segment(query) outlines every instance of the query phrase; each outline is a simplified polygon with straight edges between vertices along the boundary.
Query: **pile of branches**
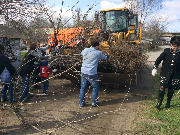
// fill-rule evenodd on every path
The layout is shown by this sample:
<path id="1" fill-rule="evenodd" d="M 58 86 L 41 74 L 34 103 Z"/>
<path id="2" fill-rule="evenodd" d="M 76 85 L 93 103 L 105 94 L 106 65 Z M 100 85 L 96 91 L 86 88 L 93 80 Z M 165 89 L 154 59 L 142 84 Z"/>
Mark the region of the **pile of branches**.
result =
<path id="1" fill-rule="evenodd" d="M 98 68 L 98 72 L 109 73 L 116 73 L 133 74 L 137 72 L 139 70 L 147 67 L 146 65 L 146 61 L 148 57 L 144 54 L 141 54 L 141 52 L 139 46 L 140 45 L 125 42 L 119 41 L 120 42 L 116 42 L 116 44 L 112 45 L 111 46 L 108 50 L 104 50 L 103 48 L 100 48 L 101 51 L 109 56 L 108 60 L 104 61 L 103 60 L 99 62 Z M 70 55 L 65 55 L 55 56 L 52 61 L 51 64 L 51 66 L 55 66 L 57 69 L 61 69 L 62 71 L 72 66 L 75 62 L 79 61 L 80 63 L 79 65 L 80 67 L 82 60 L 80 53 L 78 55 L 75 48 L 74 51 L 69 54 Z M 78 68 L 80 70 L 79 66 Z"/>
<path id="2" fill-rule="evenodd" d="M 140 45 L 124 42 L 120 41 L 122 42 L 117 42 L 115 45 L 111 46 L 109 50 L 103 51 L 106 55 L 108 52 L 109 57 L 108 61 L 106 62 L 110 64 L 109 67 L 111 67 L 112 72 L 123 73 L 128 73 L 132 74 L 137 72 L 136 71 L 146 67 L 146 61 L 148 57 L 144 54 L 141 54 L 141 52 L 139 46 Z"/>

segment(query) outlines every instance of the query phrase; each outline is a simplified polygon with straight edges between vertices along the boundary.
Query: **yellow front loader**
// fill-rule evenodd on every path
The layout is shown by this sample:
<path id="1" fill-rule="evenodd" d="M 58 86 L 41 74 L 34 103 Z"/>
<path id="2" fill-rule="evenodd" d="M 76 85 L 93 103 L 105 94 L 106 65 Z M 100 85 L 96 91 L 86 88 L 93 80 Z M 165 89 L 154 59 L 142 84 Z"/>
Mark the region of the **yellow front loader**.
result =
<path id="1" fill-rule="evenodd" d="M 109 49 L 107 48 L 111 47 L 109 46 L 116 45 L 116 42 L 121 41 L 125 41 L 130 42 L 133 44 L 139 44 L 141 43 L 142 29 L 141 23 L 139 26 L 138 20 L 138 16 L 137 14 L 133 14 L 128 8 L 117 8 L 113 9 L 100 10 L 101 18 L 101 35 L 103 39 L 101 44 L 103 48 Z"/>

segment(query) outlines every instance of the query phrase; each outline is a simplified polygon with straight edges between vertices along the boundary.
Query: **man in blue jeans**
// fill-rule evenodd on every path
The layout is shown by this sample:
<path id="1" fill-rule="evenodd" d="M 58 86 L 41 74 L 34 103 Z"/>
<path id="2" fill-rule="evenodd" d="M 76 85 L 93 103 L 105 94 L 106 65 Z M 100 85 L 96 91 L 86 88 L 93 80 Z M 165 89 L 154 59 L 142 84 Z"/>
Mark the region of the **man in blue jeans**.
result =
<path id="1" fill-rule="evenodd" d="M 101 59 L 105 60 L 109 57 L 105 55 L 100 51 L 98 50 L 99 48 L 99 41 L 96 39 L 95 39 L 91 41 L 91 47 L 89 48 L 85 48 L 81 53 L 81 54 L 83 57 L 83 61 L 81 69 L 81 84 L 80 95 L 79 106 L 82 107 L 84 106 L 85 102 L 85 94 L 88 83 L 88 81 L 91 85 L 92 87 L 92 107 L 96 107 L 98 104 L 98 94 L 99 82 L 97 72 L 97 68 L 99 59 Z"/>
<path id="2" fill-rule="evenodd" d="M 20 76 L 21 76 L 23 81 L 22 85 L 20 98 L 19 101 L 22 102 L 27 99 L 27 98 L 29 94 L 29 83 L 30 75 L 32 74 L 34 67 L 34 63 L 36 59 L 36 57 L 32 55 L 32 54 L 36 48 L 36 45 L 35 44 L 31 44 L 30 47 L 29 51 L 28 51 L 24 57 L 24 60 L 23 60 L 20 72 Z"/>
<path id="3" fill-rule="evenodd" d="M 1 100 L 4 101 L 5 101 L 7 97 L 6 98 L 6 94 L 9 86 L 9 100 L 11 104 L 13 101 L 13 88 L 14 84 L 13 83 L 12 78 L 14 78 L 14 75 L 16 72 L 15 68 L 11 63 L 8 57 L 4 55 L 5 49 L 4 44 L 0 43 L 0 68 L 1 80 L 3 84 L 3 87 Z"/>
<path id="4" fill-rule="evenodd" d="M 1 101 L 3 102 L 7 100 L 7 91 L 9 91 L 9 102 L 12 103 L 13 101 L 13 90 L 14 84 L 12 78 L 12 76 L 7 69 L 8 68 L 5 68 L 1 75 L 1 81 L 3 85 L 2 94 Z"/>

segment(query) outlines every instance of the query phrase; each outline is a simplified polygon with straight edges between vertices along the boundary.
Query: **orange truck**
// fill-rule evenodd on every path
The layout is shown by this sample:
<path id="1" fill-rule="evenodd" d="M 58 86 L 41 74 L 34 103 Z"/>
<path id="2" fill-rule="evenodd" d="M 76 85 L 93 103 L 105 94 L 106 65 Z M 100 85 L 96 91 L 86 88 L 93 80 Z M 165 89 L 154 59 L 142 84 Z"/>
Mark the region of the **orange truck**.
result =
<path id="1" fill-rule="evenodd" d="M 72 47 L 76 46 L 77 43 L 79 38 L 83 36 L 84 30 L 84 28 L 83 27 L 80 27 L 76 28 L 67 28 L 57 31 L 59 32 L 55 31 L 56 34 L 57 32 L 57 35 L 55 39 L 55 34 L 53 33 L 50 34 L 48 38 L 48 44 L 52 46 L 56 43 L 58 44 L 61 39 L 63 41 L 63 45 L 67 46 L 68 47 Z"/>

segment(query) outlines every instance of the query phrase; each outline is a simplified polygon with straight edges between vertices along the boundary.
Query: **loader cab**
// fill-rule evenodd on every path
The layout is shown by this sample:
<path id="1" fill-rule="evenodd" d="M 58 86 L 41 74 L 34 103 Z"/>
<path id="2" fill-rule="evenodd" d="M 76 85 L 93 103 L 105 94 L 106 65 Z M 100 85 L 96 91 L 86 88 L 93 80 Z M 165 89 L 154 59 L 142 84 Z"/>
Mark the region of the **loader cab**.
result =
<path id="1" fill-rule="evenodd" d="M 128 30 L 128 25 L 129 19 L 128 14 L 129 16 L 129 10 L 126 8 L 117 8 L 119 9 L 114 9 L 104 10 L 100 11 L 101 15 L 101 24 L 102 22 L 101 27 L 103 32 L 105 32 L 109 31 L 111 33 L 123 32 L 127 32 Z"/>
<path id="2" fill-rule="evenodd" d="M 110 35 L 113 34 L 117 33 L 121 34 L 121 38 L 130 41 L 135 42 L 137 37 L 138 21 L 138 15 L 136 14 L 134 14 L 126 8 L 118 8 L 114 9 L 109 9 L 100 11 L 101 17 L 101 21 L 102 37 L 103 37 L 105 41 L 107 41 Z"/>
<path id="3" fill-rule="evenodd" d="M 126 33 L 130 30 L 138 28 L 138 15 L 131 12 L 126 8 L 120 8 L 116 9 L 103 10 L 100 12 L 101 16 L 101 24 L 102 32 L 106 33 L 107 32 L 111 33 L 124 32 Z"/>

